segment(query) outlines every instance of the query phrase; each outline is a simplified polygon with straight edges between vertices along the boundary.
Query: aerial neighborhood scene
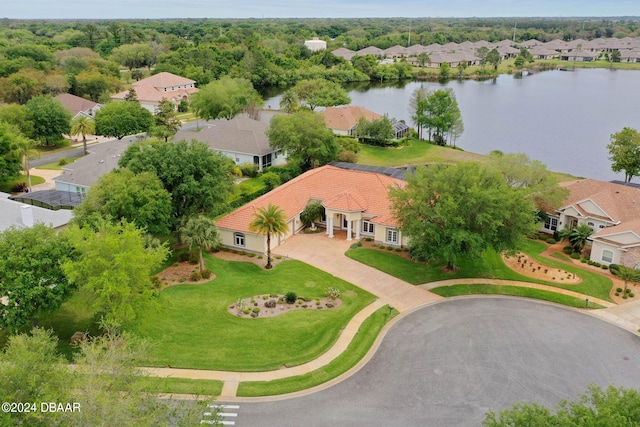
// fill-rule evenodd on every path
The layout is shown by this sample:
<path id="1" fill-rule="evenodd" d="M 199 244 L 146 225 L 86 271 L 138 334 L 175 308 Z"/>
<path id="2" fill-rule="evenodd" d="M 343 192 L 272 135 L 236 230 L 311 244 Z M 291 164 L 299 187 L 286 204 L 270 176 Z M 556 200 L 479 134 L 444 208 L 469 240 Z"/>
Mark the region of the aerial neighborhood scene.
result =
<path id="1" fill-rule="evenodd" d="M 2 5 L 0 13 L 0 426 L 366 426 L 640 426 L 640 9 L 633 1 L 554 1 L 520 2 L 332 0 L 327 3 L 217 2 L 120 1 L 86 2 L 31 0 Z"/>

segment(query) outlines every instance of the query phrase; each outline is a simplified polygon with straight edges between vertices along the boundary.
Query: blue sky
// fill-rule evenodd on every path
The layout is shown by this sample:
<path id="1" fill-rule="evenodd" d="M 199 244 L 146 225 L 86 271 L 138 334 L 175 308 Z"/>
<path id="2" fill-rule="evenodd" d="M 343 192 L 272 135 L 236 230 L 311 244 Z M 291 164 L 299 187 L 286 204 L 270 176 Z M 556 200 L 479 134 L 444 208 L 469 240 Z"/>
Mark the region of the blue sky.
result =
<path id="1" fill-rule="evenodd" d="M 427 0 L 301 0 L 245 0 L 223 1 L 191 0 L 110 0 L 0 0 L 0 18 L 33 19 L 39 18 L 60 19 L 68 18 L 105 19 L 130 18 L 272 18 L 309 17 L 313 18 L 332 17 L 480 17 L 544 16 L 555 17 L 578 16 L 603 16 L 640 15 L 640 0 Z"/>

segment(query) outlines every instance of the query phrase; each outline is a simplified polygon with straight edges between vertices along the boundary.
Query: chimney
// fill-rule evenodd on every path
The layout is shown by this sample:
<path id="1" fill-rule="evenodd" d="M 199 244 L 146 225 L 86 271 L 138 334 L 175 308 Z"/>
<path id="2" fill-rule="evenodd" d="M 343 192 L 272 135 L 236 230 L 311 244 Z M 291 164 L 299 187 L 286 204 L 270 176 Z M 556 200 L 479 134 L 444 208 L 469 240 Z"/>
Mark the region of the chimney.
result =
<path id="1" fill-rule="evenodd" d="M 21 208 L 21 215 L 22 223 L 27 227 L 33 227 L 34 225 L 34 221 L 33 210 L 31 205 L 22 205 Z"/>

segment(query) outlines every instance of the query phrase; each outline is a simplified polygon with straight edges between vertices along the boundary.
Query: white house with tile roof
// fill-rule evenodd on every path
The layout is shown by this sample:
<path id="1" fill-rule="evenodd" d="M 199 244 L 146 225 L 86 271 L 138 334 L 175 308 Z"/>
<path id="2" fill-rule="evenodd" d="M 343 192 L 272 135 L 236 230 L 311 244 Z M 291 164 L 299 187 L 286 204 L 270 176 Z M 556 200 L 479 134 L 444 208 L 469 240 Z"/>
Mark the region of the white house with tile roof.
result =
<path id="1" fill-rule="evenodd" d="M 132 84 L 134 90 L 141 105 L 154 114 L 158 105 L 164 98 L 177 105 L 184 99 L 188 101 L 191 95 L 198 91 L 195 85 L 196 81 L 167 72 L 161 72 L 150 77 L 143 79 Z M 118 101 L 123 101 L 130 91 L 126 90 L 112 96 L 111 99 Z"/>
<path id="2" fill-rule="evenodd" d="M 636 268 L 640 267 L 640 188 L 620 184 L 589 179 L 585 179 L 561 184 L 570 191 L 570 195 L 559 210 L 550 214 L 542 227 L 542 231 L 551 233 L 583 224 L 587 225 L 593 229 L 594 233 L 589 239 L 592 240 L 591 259 L 604 264 L 622 264 Z"/>
<path id="3" fill-rule="evenodd" d="M 300 219 L 300 214 L 308 204 L 319 201 L 325 209 L 325 216 L 317 223 L 326 227 L 327 238 L 333 238 L 338 230 L 346 232 L 346 239 L 351 240 L 369 236 L 378 243 L 398 247 L 406 245 L 407 240 L 398 229 L 398 224 L 391 211 L 391 206 L 388 196 L 389 188 L 396 186 L 401 187 L 407 185 L 405 181 L 382 174 L 358 170 L 349 170 L 330 165 L 326 165 L 306 172 L 216 221 L 223 246 L 240 250 L 261 253 L 266 252 L 266 237 L 250 230 L 249 225 L 258 209 L 266 207 L 270 204 L 276 205 L 285 212 L 288 227 L 287 232 L 279 236 L 271 236 L 271 248 L 278 246 L 293 234 L 301 230 L 303 225 Z"/>

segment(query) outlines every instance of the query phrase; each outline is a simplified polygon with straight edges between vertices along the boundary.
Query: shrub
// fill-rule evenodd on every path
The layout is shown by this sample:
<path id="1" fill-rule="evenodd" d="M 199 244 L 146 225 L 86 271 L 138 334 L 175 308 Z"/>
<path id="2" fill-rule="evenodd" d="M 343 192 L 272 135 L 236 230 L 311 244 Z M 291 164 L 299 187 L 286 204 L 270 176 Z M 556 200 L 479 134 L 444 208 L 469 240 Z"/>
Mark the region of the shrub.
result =
<path id="1" fill-rule="evenodd" d="M 395 248 L 395 250 L 394 248 L 395 252 L 400 252 L 403 250 L 400 248 Z"/>
<path id="2" fill-rule="evenodd" d="M 580 254 L 576 252 L 574 252 L 570 254 L 570 257 L 573 259 L 580 259 Z"/>
<path id="3" fill-rule="evenodd" d="M 583 258 L 588 261 L 589 259 L 590 261 L 590 256 L 589 255 L 585 255 Z"/>
<path id="4" fill-rule="evenodd" d="M 290 304 L 294 304 L 297 299 L 297 295 L 295 292 L 291 291 L 291 292 L 286 293 L 285 298 L 286 302 Z"/>
<path id="5" fill-rule="evenodd" d="M 194 250 L 189 253 L 189 257 L 188 259 L 189 263 L 194 264 L 194 265 L 199 263 L 200 259 L 198 251 Z"/>
<path id="6" fill-rule="evenodd" d="M 181 252 L 178 256 L 178 258 L 177 258 L 179 262 L 185 262 L 189 260 L 189 252 Z"/>
<path id="7" fill-rule="evenodd" d="M 620 287 L 618 287 L 617 289 L 616 287 L 616 292 L 619 293 L 623 291 L 624 290 Z"/>
<path id="8" fill-rule="evenodd" d="M 627 288 L 624 292 L 627 294 L 631 293 L 631 289 Z"/>
<path id="9" fill-rule="evenodd" d="M 356 243 L 354 243 L 350 245 L 351 250 L 352 249 L 354 249 L 358 248 L 358 244 Z"/>
<path id="10" fill-rule="evenodd" d="M 389 251 L 391 251 L 395 248 L 392 246 L 387 246 L 387 248 L 385 248 Z"/>
<path id="11" fill-rule="evenodd" d="M 563 252 L 568 255 L 569 255 L 573 252 L 573 248 L 570 246 L 566 246 L 563 248 Z"/>
<path id="12" fill-rule="evenodd" d="M 211 277 L 212 273 L 211 271 L 205 268 L 201 273 L 202 278 L 207 279 L 209 279 Z"/>
<path id="13" fill-rule="evenodd" d="M 277 255 L 275 258 L 279 260 L 283 258 L 282 257 L 281 255 Z"/>
<path id="14" fill-rule="evenodd" d="M 603 270 L 607 270 L 610 268 L 606 265 L 602 265 L 601 267 Z"/>
<path id="15" fill-rule="evenodd" d="M 618 276 L 619 274 L 620 268 L 619 270 L 619 265 L 615 264 L 611 264 L 610 263 L 609 268 L 612 274 Z"/>
<path id="16" fill-rule="evenodd" d="M 370 242 L 373 240 L 371 237 L 367 237 L 366 236 L 365 241 Z"/>
<path id="17" fill-rule="evenodd" d="M 334 300 L 340 296 L 341 292 L 338 288 L 334 287 L 329 287 L 325 288 L 325 295 L 331 299 L 332 300 Z"/>
<path id="18" fill-rule="evenodd" d="M 632 292 L 631 291 L 628 295 L 630 296 L 628 297 L 632 297 L 630 298 L 634 297 L 634 293 Z"/>
<path id="19" fill-rule="evenodd" d="M 12 191 L 13 192 L 17 193 L 21 192 L 25 192 L 28 188 L 28 184 L 25 182 L 18 182 L 13 186 Z"/>
<path id="20" fill-rule="evenodd" d="M 202 276 L 200 272 L 199 271 L 195 271 L 191 273 L 190 278 L 191 281 L 198 281 L 202 279 Z"/>
<path id="21" fill-rule="evenodd" d="M 59 159 L 58 165 L 60 166 L 64 166 L 68 164 L 70 162 L 64 157 L 63 157 Z"/>
<path id="22" fill-rule="evenodd" d="M 248 257 L 252 258 L 256 256 L 256 254 L 254 253 L 248 253 Z"/>
<path id="23" fill-rule="evenodd" d="M 160 278 L 156 275 L 151 277 L 151 282 L 155 290 L 161 288 L 162 284 L 162 282 Z"/>
<path id="24" fill-rule="evenodd" d="M 628 299 L 628 295 L 626 294 L 625 294 L 621 297 L 624 299 Z"/>
<path id="25" fill-rule="evenodd" d="M 257 176 L 259 168 L 260 167 L 256 164 L 248 163 L 244 163 L 240 165 L 240 167 L 243 176 L 252 178 Z"/>
<path id="26" fill-rule="evenodd" d="M 260 312 L 260 308 L 259 307 L 255 307 L 252 309 L 253 313 L 258 313 Z"/>
<path id="27" fill-rule="evenodd" d="M 246 314 L 250 314 L 251 312 L 251 308 L 247 308 L 243 310 L 243 313 Z"/>
<path id="28" fill-rule="evenodd" d="M 281 179 L 279 175 L 277 173 L 273 172 L 268 172 L 261 175 L 260 180 L 264 183 L 267 188 L 272 189 L 276 187 L 281 184 Z"/>
<path id="29" fill-rule="evenodd" d="M 556 240 L 552 238 L 547 238 L 546 241 L 548 244 L 555 244 L 556 242 Z"/>
<path id="30" fill-rule="evenodd" d="M 594 262 L 593 266 L 594 265 L 596 267 L 601 267 L 602 265 L 602 264 L 598 262 Z"/>
<path id="31" fill-rule="evenodd" d="M 338 153 L 337 160 L 341 162 L 350 163 L 357 163 L 358 156 L 356 152 L 349 150 L 343 150 Z"/>
<path id="32" fill-rule="evenodd" d="M 291 166 L 282 167 L 274 166 L 264 168 L 264 173 L 275 172 L 280 178 L 282 184 L 292 179 L 301 174 L 301 170 L 293 165 Z"/>
<path id="33" fill-rule="evenodd" d="M 588 261 L 583 258 L 579 261 L 581 261 L 581 263 L 585 263 Z"/>
<path id="34" fill-rule="evenodd" d="M 616 291 L 615 296 L 619 296 L 619 292 L 617 292 Z"/>

